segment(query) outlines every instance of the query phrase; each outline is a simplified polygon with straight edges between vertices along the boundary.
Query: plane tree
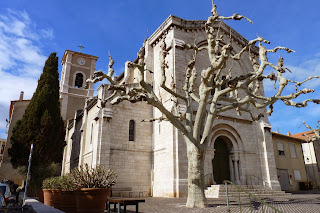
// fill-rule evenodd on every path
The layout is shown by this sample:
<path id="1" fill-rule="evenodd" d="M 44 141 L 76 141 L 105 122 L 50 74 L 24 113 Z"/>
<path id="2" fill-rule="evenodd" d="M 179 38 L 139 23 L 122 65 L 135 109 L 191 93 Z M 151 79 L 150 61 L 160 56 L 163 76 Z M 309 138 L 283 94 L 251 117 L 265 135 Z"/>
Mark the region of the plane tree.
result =
<path id="1" fill-rule="evenodd" d="M 222 113 L 227 111 L 236 110 L 238 114 L 249 113 L 253 121 L 262 118 L 262 113 L 255 115 L 247 106 L 263 110 L 268 107 L 267 115 L 273 112 L 273 104 L 280 100 L 286 105 L 296 107 L 305 107 L 310 102 L 320 104 L 318 99 L 308 99 L 298 103 L 293 100 L 301 95 L 314 92 L 314 90 L 306 88 L 300 89 L 302 84 L 316 77 L 310 77 L 301 82 L 288 79 L 283 75 L 287 70 L 283 65 L 284 60 L 281 56 L 275 65 L 268 60 L 267 54 L 283 50 L 289 53 L 294 51 L 285 47 L 276 47 L 272 49 L 268 49 L 263 45 L 271 43 L 260 36 L 250 41 L 236 54 L 231 54 L 232 49 L 231 40 L 225 42 L 223 37 L 219 35 L 219 29 L 214 29 L 213 24 L 218 21 L 229 20 L 239 20 L 244 19 L 251 22 L 251 20 L 239 14 L 224 17 L 218 14 L 216 6 L 213 1 L 211 14 L 205 24 L 205 31 L 207 35 L 207 47 L 198 47 L 193 44 L 184 44 L 184 50 L 193 51 L 193 57 L 186 66 L 184 85 L 181 91 L 173 84 L 168 84 L 166 72 L 168 65 L 166 61 L 167 51 L 165 39 L 162 40 L 159 60 L 161 64 L 161 78 L 160 85 L 152 85 L 145 80 L 145 72 L 149 72 L 145 65 L 145 50 L 146 40 L 138 53 L 135 62 L 129 62 L 128 66 L 139 70 L 138 79 L 139 87 L 129 87 L 125 84 L 119 85 L 113 78 L 114 71 L 112 67 L 114 62 L 109 53 L 109 67 L 107 75 L 101 71 L 96 71 L 92 79 L 86 81 L 94 83 L 107 79 L 110 84 L 106 86 L 108 91 L 101 102 L 102 108 L 107 102 L 114 105 L 126 101 L 133 103 L 143 101 L 158 109 L 163 114 L 159 117 L 143 120 L 147 121 L 168 121 L 182 133 L 187 147 L 188 167 L 188 197 L 186 206 L 191 208 L 196 207 L 202 208 L 206 206 L 206 200 L 204 192 L 204 161 L 214 120 Z M 249 56 L 253 69 L 242 75 L 232 75 L 233 71 L 232 66 L 228 69 L 228 76 L 224 77 L 222 75 L 228 60 L 240 61 L 245 55 Z M 196 71 L 197 55 L 202 51 L 207 51 L 210 63 L 208 67 L 200 71 Z M 275 93 L 267 98 L 259 89 L 266 78 L 275 83 Z M 159 94 L 156 94 L 154 88 L 159 86 L 172 96 L 173 108 L 166 107 Z M 289 94 L 283 95 L 284 88 L 289 84 L 294 84 L 297 90 Z M 181 102 L 186 107 L 184 112 L 179 111 L 178 106 Z M 253 54 L 250 48 L 258 48 L 258 54 Z M 195 82 L 200 78 L 200 86 Z M 274 71 L 265 71 L 267 67 Z M 251 54 L 242 54 L 246 52 Z"/>
<path id="2" fill-rule="evenodd" d="M 318 125 L 314 126 L 316 127 L 314 128 L 310 126 L 309 126 L 304 120 L 302 124 L 307 128 L 310 129 L 311 133 L 312 134 L 303 134 L 307 139 L 308 142 L 317 142 L 315 141 L 320 140 L 320 131 L 319 133 L 320 125 L 320 121 L 316 121 L 318 122 Z"/>

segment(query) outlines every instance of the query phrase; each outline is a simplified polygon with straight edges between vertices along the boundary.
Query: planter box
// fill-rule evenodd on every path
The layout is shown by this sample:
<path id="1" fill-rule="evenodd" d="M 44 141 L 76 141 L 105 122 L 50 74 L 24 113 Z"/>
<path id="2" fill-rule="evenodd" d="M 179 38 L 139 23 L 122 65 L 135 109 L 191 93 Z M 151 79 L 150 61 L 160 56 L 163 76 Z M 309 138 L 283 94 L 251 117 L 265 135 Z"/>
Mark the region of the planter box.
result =
<path id="1" fill-rule="evenodd" d="M 61 210 L 67 213 L 76 213 L 77 209 L 76 202 L 76 191 L 66 191 L 62 190 L 61 193 L 61 197 L 60 210 Z"/>
<path id="2" fill-rule="evenodd" d="M 109 188 L 105 189 L 99 188 L 83 188 L 79 190 L 74 191 L 76 192 L 76 198 L 77 212 L 80 213 L 85 213 L 83 212 L 90 213 L 103 213 L 105 210 L 107 198 L 111 196 L 111 189 Z"/>

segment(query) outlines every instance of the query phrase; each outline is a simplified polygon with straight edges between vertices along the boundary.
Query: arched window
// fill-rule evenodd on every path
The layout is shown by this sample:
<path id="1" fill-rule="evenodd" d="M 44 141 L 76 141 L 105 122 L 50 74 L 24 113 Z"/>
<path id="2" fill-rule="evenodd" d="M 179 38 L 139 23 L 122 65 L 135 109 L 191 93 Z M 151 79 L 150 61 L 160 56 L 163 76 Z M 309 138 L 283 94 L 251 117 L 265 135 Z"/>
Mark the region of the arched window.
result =
<path id="1" fill-rule="evenodd" d="M 76 74 L 75 83 L 75 87 L 81 88 L 83 85 L 83 74 L 79 73 Z"/>
<path id="2" fill-rule="evenodd" d="M 134 141 L 135 131 L 135 121 L 134 120 L 130 120 L 129 125 L 129 141 Z"/>

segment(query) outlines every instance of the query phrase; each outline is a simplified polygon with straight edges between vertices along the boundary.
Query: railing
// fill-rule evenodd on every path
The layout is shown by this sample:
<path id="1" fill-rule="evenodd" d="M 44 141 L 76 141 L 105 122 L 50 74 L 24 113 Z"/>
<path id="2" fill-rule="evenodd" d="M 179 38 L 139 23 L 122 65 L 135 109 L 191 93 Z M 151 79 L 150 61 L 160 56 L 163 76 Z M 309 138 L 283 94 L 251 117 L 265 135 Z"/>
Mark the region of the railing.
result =
<path id="1" fill-rule="evenodd" d="M 204 177 L 204 181 L 206 187 L 207 185 L 207 187 L 213 184 L 213 174 L 211 173 L 206 174 Z"/>
<path id="2" fill-rule="evenodd" d="M 269 183 L 258 177 L 254 175 L 246 175 L 246 184 L 249 185 L 261 185 L 265 186 L 270 187 Z"/>
<path id="3" fill-rule="evenodd" d="M 241 196 L 242 197 L 239 192 L 242 192 L 248 195 L 249 197 L 250 208 L 250 212 L 253 212 L 253 207 L 251 200 L 253 199 L 261 204 L 261 212 L 263 212 L 267 209 L 265 208 L 271 208 L 274 212 L 281 213 L 283 212 L 279 210 L 267 203 L 251 193 L 247 191 L 241 187 L 227 180 L 226 179 L 223 183 L 225 184 L 226 190 L 226 199 L 228 212 L 231 212 L 229 204 L 228 186 L 229 183 L 238 189 L 238 198 L 240 211 L 237 212 L 242 212 Z"/>

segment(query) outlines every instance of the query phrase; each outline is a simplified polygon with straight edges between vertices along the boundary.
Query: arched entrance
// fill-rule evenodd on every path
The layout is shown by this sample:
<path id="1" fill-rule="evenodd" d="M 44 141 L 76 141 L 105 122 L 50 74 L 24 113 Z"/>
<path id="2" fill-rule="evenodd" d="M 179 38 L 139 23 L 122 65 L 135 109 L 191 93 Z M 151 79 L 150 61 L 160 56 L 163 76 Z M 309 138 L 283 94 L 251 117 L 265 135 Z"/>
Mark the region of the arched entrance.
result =
<path id="1" fill-rule="evenodd" d="M 214 145 L 214 150 L 215 148 L 214 157 L 212 160 L 213 170 L 214 181 L 218 184 L 222 184 L 224 180 L 230 180 L 229 158 L 229 150 L 227 145 L 225 141 L 220 137 L 219 137 L 215 140 Z"/>

